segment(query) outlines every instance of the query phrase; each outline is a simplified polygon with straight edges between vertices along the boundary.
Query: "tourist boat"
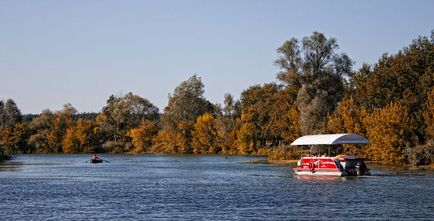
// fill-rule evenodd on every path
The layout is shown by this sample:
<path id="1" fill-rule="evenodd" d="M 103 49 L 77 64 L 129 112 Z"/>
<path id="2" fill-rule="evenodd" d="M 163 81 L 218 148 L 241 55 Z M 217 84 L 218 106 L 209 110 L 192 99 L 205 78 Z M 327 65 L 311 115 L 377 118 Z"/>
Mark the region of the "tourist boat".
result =
<path id="1" fill-rule="evenodd" d="M 293 169 L 295 174 L 299 175 L 328 176 L 356 176 L 371 175 L 363 160 L 363 159 L 353 156 L 340 155 L 335 157 L 327 156 L 310 156 L 302 157 L 297 163 L 297 167 Z M 368 144 L 369 140 L 362 136 L 351 134 L 323 134 L 321 135 L 310 135 L 301 137 L 295 140 L 291 145 L 295 146 L 308 145 L 329 145 L 356 144 Z"/>

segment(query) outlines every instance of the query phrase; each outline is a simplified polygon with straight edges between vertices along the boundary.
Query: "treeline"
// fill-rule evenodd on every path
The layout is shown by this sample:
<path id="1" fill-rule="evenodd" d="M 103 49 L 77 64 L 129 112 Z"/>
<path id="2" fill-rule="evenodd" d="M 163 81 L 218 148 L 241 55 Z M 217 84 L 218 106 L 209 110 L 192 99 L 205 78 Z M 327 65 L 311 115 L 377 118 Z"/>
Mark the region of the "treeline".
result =
<path id="1" fill-rule="evenodd" d="M 13 100 L 0 101 L 0 155 L 6 156 L 16 153 L 92 153 L 97 152 L 116 153 L 237 154 L 254 154 L 267 155 L 271 158 L 288 159 L 299 157 L 300 152 L 288 145 L 300 135 L 324 133 L 354 133 L 366 136 L 372 143 L 366 146 L 343 146 L 340 151 L 353 153 L 371 160 L 380 161 L 387 164 L 400 164 L 409 162 L 417 165 L 434 163 L 434 32 L 428 37 L 419 37 L 395 55 L 383 55 L 375 65 L 365 65 L 357 71 L 353 71 L 353 62 L 346 54 L 337 52 L 338 46 L 336 39 L 327 37 L 321 33 L 315 32 L 310 36 L 286 41 L 278 50 L 279 57 L 275 63 L 282 70 L 276 75 L 279 82 L 251 86 L 242 92 L 239 100 L 235 100 L 231 94 L 224 94 L 224 104 L 213 104 L 204 97 L 204 86 L 199 76 L 194 75 L 176 87 L 171 95 L 163 113 L 148 100 L 132 93 L 121 96 L 110 96 L 106 104 L 99 113 L 78 114 L 75 108 L 69 104 L 59 111 L 44 110 L 40 115 L 22 115 Z"/>

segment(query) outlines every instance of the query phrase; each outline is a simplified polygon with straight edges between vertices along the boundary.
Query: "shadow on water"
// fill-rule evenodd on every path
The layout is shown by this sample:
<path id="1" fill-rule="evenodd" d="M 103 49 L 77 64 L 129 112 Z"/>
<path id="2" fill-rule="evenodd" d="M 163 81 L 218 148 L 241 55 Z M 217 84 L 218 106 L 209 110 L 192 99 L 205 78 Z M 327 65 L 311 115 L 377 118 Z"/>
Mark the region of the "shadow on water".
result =
<path id="1" fill-rule="evenodd" d="M 15 171 L 20 170 L 21 166 L 22 168 L 23 163 L 19 162 L 2 162 L 4 163 L 0 163 L 0 171 Z"/>

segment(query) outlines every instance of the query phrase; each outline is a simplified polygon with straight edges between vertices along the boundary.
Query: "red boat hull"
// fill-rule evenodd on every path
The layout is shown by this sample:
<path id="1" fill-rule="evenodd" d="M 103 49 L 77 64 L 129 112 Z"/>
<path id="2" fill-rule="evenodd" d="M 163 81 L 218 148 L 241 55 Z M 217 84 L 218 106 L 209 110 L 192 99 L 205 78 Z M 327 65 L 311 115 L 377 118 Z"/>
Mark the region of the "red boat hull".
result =
<path id="1" fill-rule="evenodd" d="M 370 175 L 369 170 L 361 159 L 356 157 L 350 156 L 344 156 L 339 158 L 333 157 L 302 157 L 298 163 L 298 167 L 293 169 L 295 174 L 299 175 L 322 176 L 349 176 L 366 175 Z"/>

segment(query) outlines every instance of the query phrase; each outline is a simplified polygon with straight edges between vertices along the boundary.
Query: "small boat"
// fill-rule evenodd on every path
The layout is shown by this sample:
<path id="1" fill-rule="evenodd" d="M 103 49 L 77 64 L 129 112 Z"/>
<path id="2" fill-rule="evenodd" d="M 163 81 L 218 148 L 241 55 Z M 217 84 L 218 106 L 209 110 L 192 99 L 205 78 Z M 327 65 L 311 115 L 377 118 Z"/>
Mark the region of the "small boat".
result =
<path id="1" fill-rule="evenodd" d="M 312 156 L 302 157 L 297 163 L 297 167 L 293 169 L 295 174 L 299 175 L 318 176 L 356 176 L 371 175 L 367 167 L 362 158 L 354 156 L 339 155 L 335 157 L 325 156 Z M 295 146 L 300 145 L 330 145 L 353 144 L 368 144 L 369 140 L 361 136 L 353 134 L 323 134 L 321 135 L 312 135 L 300 137 L 294 141 L 291 145 Z"/>
<path id="2" fill-rule="evenodd" d="M 104 160 L 102 159 L 92 159 L 91 158 L 90 163 L 103 163 Z"/>
<path id="3" fill-rule="evenodd" d="M 106 160 L 104 160 L 100 158 L 95 154 L 94 154 L 89 162 L 92 163 L 97 163 L 110 162 Z"/>

